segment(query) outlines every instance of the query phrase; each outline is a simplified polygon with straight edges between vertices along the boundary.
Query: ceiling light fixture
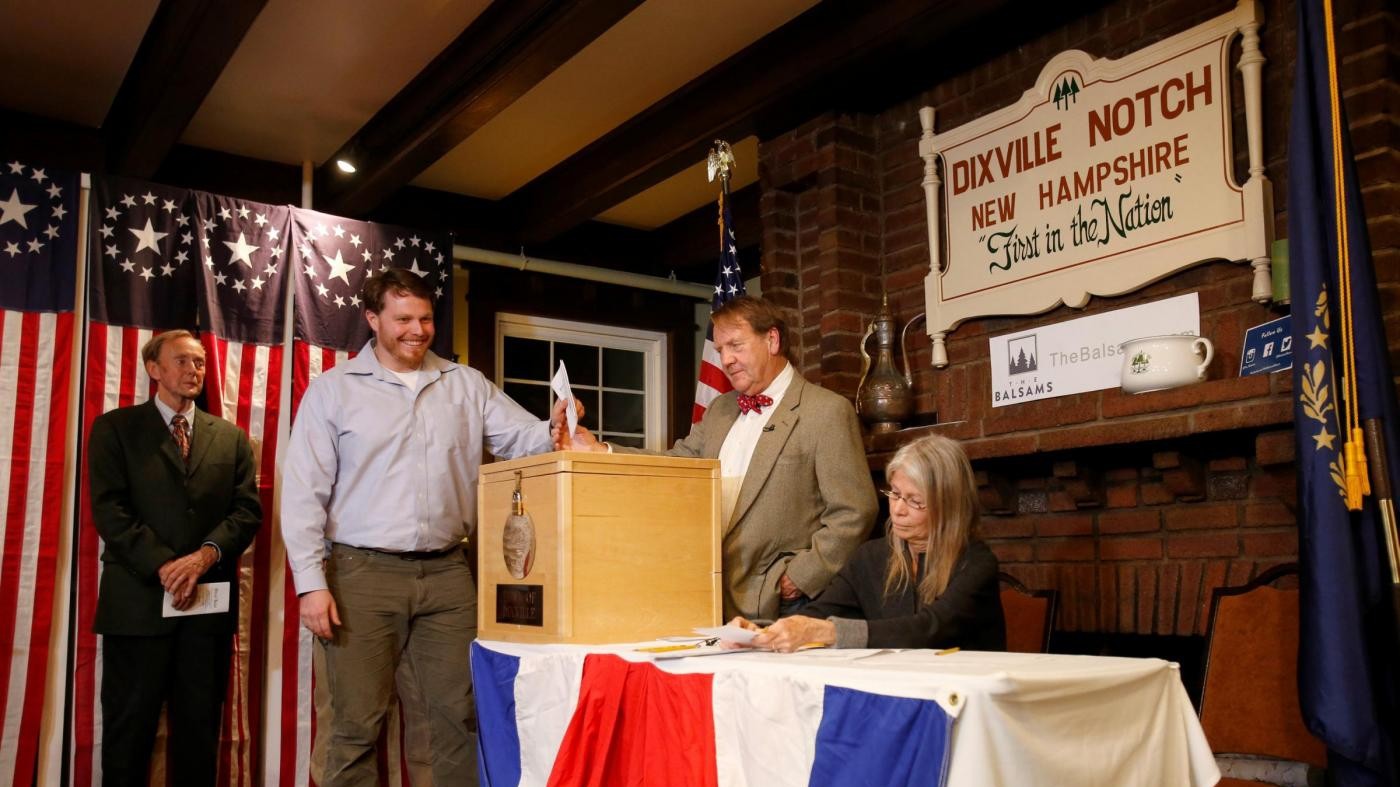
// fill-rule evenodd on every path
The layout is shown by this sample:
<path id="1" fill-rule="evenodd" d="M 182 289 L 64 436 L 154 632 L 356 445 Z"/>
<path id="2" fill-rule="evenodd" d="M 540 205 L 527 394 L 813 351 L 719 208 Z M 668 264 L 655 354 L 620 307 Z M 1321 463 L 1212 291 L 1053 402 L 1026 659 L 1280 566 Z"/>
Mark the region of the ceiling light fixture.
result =
<path id="1" fill-rule="evenodd" d="M 349 174 L 356 172 L 356 168 L 354 164 L 345 159 L 336 159 L 336 165 L 340 171 Z"/>

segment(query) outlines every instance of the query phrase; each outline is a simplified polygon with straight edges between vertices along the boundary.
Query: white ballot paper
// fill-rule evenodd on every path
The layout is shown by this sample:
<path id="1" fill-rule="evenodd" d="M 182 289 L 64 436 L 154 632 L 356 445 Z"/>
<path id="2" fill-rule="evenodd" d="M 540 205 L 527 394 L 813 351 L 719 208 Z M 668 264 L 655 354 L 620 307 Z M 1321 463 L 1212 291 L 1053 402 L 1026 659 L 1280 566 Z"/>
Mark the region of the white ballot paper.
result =
<path id="1" fill-rule="evenodd" d="M 196 584 L 195 600 L 191 606 L 183 610 L 176 610 L 173 605 L 173 596 L 168 592 L 163 595 L 162 613 L 163 617 L 176 617 L 227 612 L 229 608 L 230 581 Z"/>
<path id="2" fill-rule="evenodd" d="M 693 629 L 694 632 L 712 638 L 716 637 L 722 640 L 743 645 L 750 644 L 758 632 L 751 631 L 732 624 L 728 624 L 718 627 L 698 627 Z"/>
<path id="3" fill-rule="evenodd" d="M 556 396 L 560 399 L 567 400 L 565 408 L 568 432 L 570 439 L 575 434 L 578 418 L 577 412 L 574 403 L 568 375 L 564 362 L 561 360 L 551 382 L 551 386 Z"/>

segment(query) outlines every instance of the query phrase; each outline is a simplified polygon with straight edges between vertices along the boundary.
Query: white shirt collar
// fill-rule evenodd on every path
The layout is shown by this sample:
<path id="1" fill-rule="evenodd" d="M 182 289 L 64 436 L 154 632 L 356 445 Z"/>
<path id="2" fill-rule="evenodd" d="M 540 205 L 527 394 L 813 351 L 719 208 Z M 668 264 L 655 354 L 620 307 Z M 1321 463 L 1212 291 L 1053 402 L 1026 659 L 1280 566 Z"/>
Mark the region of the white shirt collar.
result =
<path id="1" fill-rule="evenodd" d="M 773 400 L 771 407 L 777 407 L 781 402 L 792 381 L 794 373 L 792 364 L 785 361 L 783 370 L 779 374 L 759 395 L 767 396 Z M 755 413 L 743 413 L 740 415 L 746 415 Z"/>
<path id="2" fill-rule="evenodd" d="M 176 411 L 167 404 L 157 395 L 153 400 L 164 421 L 166 427 L 169 428 Z M 185 410 L 180 413 L 185 416 L 188 431 L 192 432 L 193 427 L 194 415 L 196 408 L 193 402 L 189 402 Z"/>
<path id="3" fill-rule="evenodd" d="M 387 381 L 393 380 L 393 376 L 389 370 L 381 364 L 374 352 L 375 340 L 372 335 L 366 342 L 357 355 L 342 364 L 348 373 L 371 375 Z M 458 364 L 437 355 L 431 350 L 425 353 L 424 360 L 416 371 L 428 373 L 435 379 L 439 375 L 457 368 Z"/>

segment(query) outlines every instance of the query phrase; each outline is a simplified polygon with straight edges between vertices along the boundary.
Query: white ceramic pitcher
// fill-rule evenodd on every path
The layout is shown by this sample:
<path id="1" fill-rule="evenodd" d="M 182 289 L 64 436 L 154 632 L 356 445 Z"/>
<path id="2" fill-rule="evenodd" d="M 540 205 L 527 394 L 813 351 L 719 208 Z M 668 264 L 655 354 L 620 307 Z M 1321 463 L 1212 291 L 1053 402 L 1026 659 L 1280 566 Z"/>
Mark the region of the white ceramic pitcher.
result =
<path id="1" fill-rule="evenodd" d="M 1204 380 L 1207 368 L 1213 357 L 1213 345 L 1209 339 L 1188 334 L 1145 337 L 1131 340 L 1118 345 L 1124 361 L 1121 383 L 1122 390 L 1129 393 L 1140 393 L 1168 389 Z"/>

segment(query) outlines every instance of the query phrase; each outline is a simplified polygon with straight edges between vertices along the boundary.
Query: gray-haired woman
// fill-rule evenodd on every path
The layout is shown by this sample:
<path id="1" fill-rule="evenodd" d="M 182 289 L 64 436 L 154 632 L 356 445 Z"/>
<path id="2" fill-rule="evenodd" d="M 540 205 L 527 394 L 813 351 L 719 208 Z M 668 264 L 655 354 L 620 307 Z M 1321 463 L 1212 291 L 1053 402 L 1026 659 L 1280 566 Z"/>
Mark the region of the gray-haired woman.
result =
<path id="1" fill-rule="evenodd" d="M 971 465 L 959 443 L 933 434 L 904 445 L 886 467 L 890 513 L 886 538 L 864 543 L 819 596 L 796 615 L 775 622 L 755 638 L 753 646 L 788 652 L 812 643 L 840 647 L 1005 649 L 1005 628 L 999 593 L 997 560 L 989 548 L 972 535 L 978 520 L 978 503 Z M 758 628 L 740 617 L 734 622 L 749 628 Z"/>

